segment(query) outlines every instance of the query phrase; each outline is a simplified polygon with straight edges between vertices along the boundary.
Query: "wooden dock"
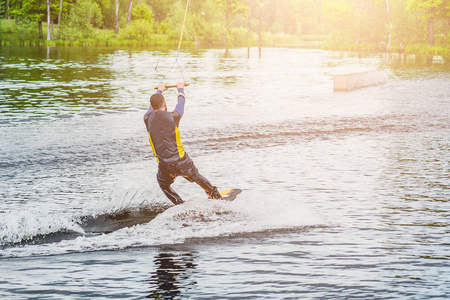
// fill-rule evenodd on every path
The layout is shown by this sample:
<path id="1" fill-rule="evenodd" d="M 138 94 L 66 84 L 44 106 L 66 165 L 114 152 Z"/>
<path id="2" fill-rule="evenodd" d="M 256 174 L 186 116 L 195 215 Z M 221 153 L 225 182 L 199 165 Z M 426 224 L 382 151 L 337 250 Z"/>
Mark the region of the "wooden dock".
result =
<path id="1" fill-rule="evenodd" d="M 349 91 L 369 86 L 385 83 L 389 80 L 389 76 L 385 71 L 379 70 L 372 71 L 368 71 L 357 73 L 337 75 L 333 75 L 334 83 L 334 91 Z"/>

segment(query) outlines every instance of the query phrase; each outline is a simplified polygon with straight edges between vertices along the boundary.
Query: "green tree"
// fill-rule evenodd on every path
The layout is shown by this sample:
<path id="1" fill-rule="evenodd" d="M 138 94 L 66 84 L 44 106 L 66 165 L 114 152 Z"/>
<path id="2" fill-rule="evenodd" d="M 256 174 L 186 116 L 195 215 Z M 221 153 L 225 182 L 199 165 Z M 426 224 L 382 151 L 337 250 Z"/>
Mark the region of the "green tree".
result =
<path id="1" fill-rule="evenodd" d="M 331 33 L 332 38 L 336 44 L 344 42 L 349 43 L 356 40 L 357 33 L 357 29 L 355 25 L 358 24 L 356 15 L 357 17 L 356 7 L 357 3 L 352 3 L 347 0 L 324 0 L 323 7 L 323 12 L 325 19 L 327 23 L 328 29 Z"/>
<path id="2" fill-rule="evenodd" d="M 16 40 L 22 45 L 26 43 L 27 41 L 31 41 L 35 39 L 38 35 L 38 29 L 36 28 L 36 24 L 28 19 L 24 18 L 19 18 L 15 20 L 15 24 L 16 25 L 11 28 L 12 34 L 15 40 Z"/>
<path id="3" fill-rule="evenodd" d="M 173 8 L 177 0 L 146 0 L 146 4 L 150 6 L 154 14 L 154 18 L 157 23 L 163 22 L 169 15 Z M 204 0 L 194 0 L 196 1 L 191 0 L 192 5 L 196 5 L 198 1 L 199 2 Z"/>
<path id="4" fill-rule="evenodd" d="M 63 5 L 63 0 L 59 0 L 59 4 L 58 19 L 58 35 L 57 39 L 60 39 L 60 28 L 61 20 Z"/>
<path id="5" fill-rule="evenodd" d="M 195 40 L 197 45 L 201 44 L 211 46 L 223 45 L 223 36 L 220 25 L 220 13 L 219 9 L 213 0 L 197 0 L 195 1 L 191 1 L 186 21 L 184 40 L 191 39 Z M 181 0 L 178 10 L 177 18 L 183 18 L 184 8 L 181 4 L 183 4 L 181 1 L 186 2 Z M 179 29 L 181 25 L 179 19 L 173 19 L 173 22 L 177 22 L 175 31 L 179 34 Z"/>
<path id="6" fill-rule="evenodd" d="M 424 28 L 424 20 L 420 17 L 419 12 L 409 11 L 407 13 L 406 6 L 408 0 L 399 0 L 395 1 L 390 1 L 390 7 L 394 33 L 392 38 L 393 38 L 392 45 L 398 45 L 403 48 L 405 44 L 412 44 L 421 41 L 423 35 L 423 31 L 426 30 L 426 25 Z"/>
<path id="7" fill-rule="evenodd" d="M 119 0 L 115 0 L 115 19 L 114 17 L 115 23 L 115 33 L 118 34 L 119 30 Z"/>
<path id="8" fill-rule="evenodd" d="M 43 39 L 42 23 L 45 19 L 47 11 L 47 5 L 46 0 L 21 0 L 23 1 L 15 0 L 11 0 L 9 10 L 9 15 L 17 19 L 23 19 L 21 20 L 27 19 L 38 23 L 39 37 L 41 39 Z"/>
<path id="9" fill-rule="evenodd" d="M 4 19 L 6 17 L 7 9 L 6 11 L 7 5 L 7 4 L 5 0 L 0 0 L 0 19 Z"/>
<path id="10" fill-rule="evenodd" d="M 96 3 L 99 5 L 103 19 L 103 28 L 106 28 L 113 29 L 115 20 L 114 19 L 114 1 L 116 0 L 96 0 Z"/>
<path id="11" fill-rule="evenodd" d="M 127 40 L 138 40 L 142 42 L 150 42 L 152 38 L 152 34 L 154 33 L 153 26 L 153 13 L 148 5 L 140 4 L 132 8 L 131 15 L 131 20 L 128 26 L 123 30 L 121 30 L 120 37 Z"/>
<path id="12" fill-rule="evenodd" d="M 72 8 L 69 14 L 64 17 L 62 22 L 61 35 L 62 39 L 71 41 L 80 38 L 88 38 L 92 36 L 94 28 L 98 28 L 102 26 L 102 17 L 101 10 L 98 4 L 89 0 L 78 0 L 76 4 Z"/>
<path id="13" fill-rule="evenodd" d="M 133 20 L 142 20 L 146 21 L 151 24 L 153 23 L 153 13 L 151 9 L 146 5 L 142 4 L 139 4 L 132 9 L 131 15 Z"/>
<path id="14" fill-rule="evenodd" d="M 374 45 L 380 49 L 390 49 L 391 45 L 392 29 L 392 24 L 390 16 L 390 6 L 388 6 L 387 0 L 369 0 L 364 2 L 365 11 L 363 11 L 363 21 L 362 19 L 364 37 L 367 44 Z"/>
<path id="15" fill-rule="evenodd" d="M 291 33 L 296 34 L 319 34 L 323 32 L 322 25 L 322 12 L 323 0 L 290 0 L 289 5 L 290 3 L 288 16 L 290 25 Z"/>
<path id="16" fill-rule="evenodd" d="M 11 0 L 0 0 L 0 18 L 5 18 L 9 19 L 12 17 L 9 14 L 9 9 L 11 5 Z"/>
<path id="17" fill-rule="evenodd" d="M 51 30 L 51 11 L 51 0 L 46 0 L 47 18 L 47 40 L 51 40 L 52 39 Z"/>
<path id="18" fill-rule="evenodd" d="M 444 19 L 450 17 L 450 4 L 448 0 L 408 0 L 407 9 L 411 11 L 418 11 L 420 10 L 423 14 L 423 19 L 427 20 L 428 28 L 428 41 L 429 45 L 434 45 L 434 23 L 435 19 L 444 18 Z"/>
<path id="19" fill-rule="evenodd" d="M 3 37 L 2 19 L 4 19 L 6 14 L 5 8 L 5 4 L 4 1 L 0 0 L 0 46 L 2 45 Z"/>
<path id="20" fill-rule="evenodd" d="M 238 15 L 246 15 L 249 8 L 245 2 L 245 0 L 213 0 L 217 7 L 219 12 L 223 12 L 222 13 L 225 19 L 225 32 L 223 29 L 221 24 L 219 24 L 222 33 L 223 39 L 223 43 L 228 47 L 228 40 L 233 39 L 232 34 L 230 30 L 230 19 Z"/>
<path id="21" fill-rule="evenodd" d="M 229 19 L 236 15 L 241 14 L 246 14 L 248 10 L 248 7 L 244 0 L 215 0 L 213 1 L 217 4 L 218 8 L 224 12 L 225 16 L 226 29 L 229 30 L 230 25 L 230 21 Z"/>
<path id="22" fill-rule="evenodd" d="M 131 13 L 133 6 L 133 1 L 131 0 L 129 0 L 129 3 L 127 13 L 128 11 L 127 16 L 127 21 L 126 23 L 128 26 L 131 20 Z"/>
<path id="23" fill-rule="evenodd" d="M 387 46 L 389 50 L 391 48 L 392 40 L 392 33 L 393 27 L 392 20 L 391 16 L 390 9 L 389 1 L 388 0 L 384 0 L 386 1 L 386 9 L 388 17 L 389 23 L 389 28 L 390 26 L 389 32 L 388 44 Z"/>

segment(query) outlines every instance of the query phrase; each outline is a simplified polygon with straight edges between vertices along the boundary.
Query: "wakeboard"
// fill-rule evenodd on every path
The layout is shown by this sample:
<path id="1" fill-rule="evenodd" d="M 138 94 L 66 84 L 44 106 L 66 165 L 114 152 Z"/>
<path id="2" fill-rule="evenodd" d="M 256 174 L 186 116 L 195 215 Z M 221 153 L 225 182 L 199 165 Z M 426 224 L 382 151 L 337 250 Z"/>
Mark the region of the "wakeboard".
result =
<path id="1" fill-rule="evenodd" d="M 228 201 L 232 201 L 243 191 L 240 189 L 227 189 L 229 190 L 222 191 L 220 194 L 222 198 L 222 200 Z"/>

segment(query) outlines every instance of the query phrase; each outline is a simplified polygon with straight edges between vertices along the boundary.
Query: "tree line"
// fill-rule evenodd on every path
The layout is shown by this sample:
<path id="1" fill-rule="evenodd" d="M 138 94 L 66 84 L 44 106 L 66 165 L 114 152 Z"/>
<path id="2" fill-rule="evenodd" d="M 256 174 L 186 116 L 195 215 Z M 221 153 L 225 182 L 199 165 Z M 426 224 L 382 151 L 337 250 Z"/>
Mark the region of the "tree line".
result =
<path id="1" fill-rule="evenodd" d="M 450 0 L 193 0 L 189 0 L 189 7 L 184 36 L 185 41 L 206 46 L 245 46 L 258 44 L 271 45 L 282 43 L 294 43 L 309 37 L 313 40 L 326 36 L 325 48 L 361 48 L 391 50 L 400 50 L 409 45 L 428 45 L 450 49 Z M 71 42 L 79 40 L 91 40 L 94 44 L 112 41 L 127 41 L 132 44 L 168 44 L 177 42 L 186 5 L 186 0 L 0 0 L 0 33 L 3 40 L 24 42 L 33 40 L 62 41 Z"/>

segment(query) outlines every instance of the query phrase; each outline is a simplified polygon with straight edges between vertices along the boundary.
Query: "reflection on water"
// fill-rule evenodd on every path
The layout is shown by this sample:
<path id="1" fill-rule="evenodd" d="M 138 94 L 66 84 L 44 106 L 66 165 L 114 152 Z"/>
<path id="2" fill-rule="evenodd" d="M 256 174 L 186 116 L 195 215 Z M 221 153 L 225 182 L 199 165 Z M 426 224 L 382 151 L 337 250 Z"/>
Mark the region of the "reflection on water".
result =
<path id="1" fill-rule="evenodd" d="M 336 66 L 345 63 L 348 58 L 357 58 L 363 61 L 370 57 L 377 59 L 379 65 L 376 67 L 383 68 L 388 68 L 394 76 L 404 79 L 417 78 L 420 76 L 432 76 L 442 72 L 450 72 L 450 56 L 433 56 L 421 54 L 405 53 L 374 53 L 372 54 L 362 53 L 341 52 L 336 54 L 335 58 L 339 57 L 339 61 L 330 61 L 330 66 Z"/>
<path id="2" fill-rule="evenodd" d="M 54 48 L 47 52 L 44 48 L 22 47 L 18 48 L 7 48 L 0 50 L 3 63 L 0 73 L 3 79 L 0 83 L 0 108 L 1 120 L 22 119 L 29 117 L 40 117 L 61 114 L 73 114 L 87 108 L 91 110 L 110 102 L 112 92 L 110 82 L 113 78 L 113 74 L 108 66 L 109 62 L 106 53 L 98 52 L 83 48 L 78 51 L 73 51 L 63 48 Z"/>
<path id="3" fill-rule="evenodd" d="M 0 122 L 8 122 L 30 118 L 54 116 L 60 114 L 73 114 L 140 107 L 143 99 L 147 98 L 152 84 L 160 81 L 173 62 L 173 51 L 163 48 L 153 51 L 91 47 L 74 48 L 66 47 L 0 47 Z M 277 49 L 266 49 L 260 59 L 255 55 L 248 57 L 246 49 L 232 49 L 212 51 L 197 49 L 187 49 L 181 56 L 180 60 L 183 71 L 188 80 L 193 82 L 193 86 L 210 88 L 211 83 L 217 88 L 240 88 L 240 93 L 249 99 L 256 96 L 252 90 L 269 90 L 278 86 L 277 82 L 283 77 L 283 87 L 295 84 L 307 84 L 307 89 L 313 84 L 331 82 L 331 76 L 326 69 L 316 69 L 320 65 L 334 69 L 333 74 L 358 71 L 358 63 L 365 68 L 369 66 L 373 68 L 389 69 L 393 78 L 416 78 L 420 76 L 437 76 L 441 73 L 450 71 L 450 59 L 440 56 L 427 56 L 415 54 L 368 54 L 341 52 L 319 52 L 314 56 L 303 56 L 295 54 L 295 50 Z M 178 72 L 171 72 L 166 80 L 175 82 L 180 80 Z M 230 97 L 238 98 L 232 93 Z"/>
<path id="4" fill-rule="evenodd" d="M 425 77 L 435 76 L 442 72 L 450 72 L 450 57 L 434 56 L 430 56 L 419 54 L 405 54 L 382 54 L 380 57 L 382 60 L 380 65 L 388 67 L 392 70 L 393 74 L 401 78 L 406 79 L 418 78 L 421 76 L 427 76 Z"/>
<path id="5" fill-rule="evenodd" d="M 182 291 L 187 289 L 191 286 L 195 285 L 195 281 L 190 280 L 190 275 L 196 267 L 194 260 L 195 257 L 190 253 L 168 252 L 161 252 L 156 256 L 154 261 L 156 269 L 150 280 L 148 280 L 152 287 L 151 293 L 146 296 L 146 298 L 165 299 L 182 299 L 183 297 Z M 153 286 L 157 286 L 154 289 Z"/>

